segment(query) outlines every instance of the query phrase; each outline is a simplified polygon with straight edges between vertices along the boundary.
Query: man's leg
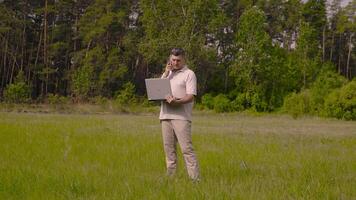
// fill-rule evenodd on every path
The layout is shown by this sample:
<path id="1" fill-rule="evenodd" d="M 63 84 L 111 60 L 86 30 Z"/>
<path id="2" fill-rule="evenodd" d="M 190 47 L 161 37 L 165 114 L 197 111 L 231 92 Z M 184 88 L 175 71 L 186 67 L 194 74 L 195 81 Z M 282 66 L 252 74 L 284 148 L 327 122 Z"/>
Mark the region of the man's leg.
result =
<path id="1" fill-rule="evenodd" d="M 161 122 L 162 128 L 162 132 L 163 142 L 166 159 L 167 175 L 169 175 L 170 176 L 175 174 L 177 165 L 176 145 L 177 139 L 174 133 L 174 131 L 172 125 L 171 120 L 162 120 Z"/>
<path id="2" fill-rule="evenodd" d="M 182 151 L 182 153 L 184 157 L 189 177 L 194 180 L 198 180 L 199 178 L 199 168 L 197 159 L 193 148 L 191 136 L 191 123 L 190 121 L 182 120 L 171 120 L 173 127 L 175 133 Z"/>

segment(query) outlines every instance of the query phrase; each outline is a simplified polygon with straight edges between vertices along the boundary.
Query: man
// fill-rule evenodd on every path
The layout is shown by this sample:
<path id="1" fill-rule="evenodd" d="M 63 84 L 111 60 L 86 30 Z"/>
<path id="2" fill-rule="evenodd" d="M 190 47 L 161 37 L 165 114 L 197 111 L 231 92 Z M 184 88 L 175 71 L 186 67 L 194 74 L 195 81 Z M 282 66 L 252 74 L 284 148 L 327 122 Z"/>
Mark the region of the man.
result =
<path id="1" fill-rule="evenodd" d="M 193 71 L 189 69 L 185 64 L 185 54 L 182 48 L 175 48 L 171 50 L 169 61 L 161 78 L 168 78 L 170 81 L 172 92 L 172 96 L 167 96 L 165 101 L 161 103 L 160 119 L 162 127 L 162 132 L 164 148 L 166 159 L 167 175 L 171 176 L 175 174 L 177 165 L 176 143 L 178 142 L 182 151 L 189 177 L 194 181 L 199 181 L 199 171 L 198 162 L 192 145 L 191 134 L 191 119 L 194 97 L 198 93 L 196 88 L 197 82 L 196 77 Z"/>

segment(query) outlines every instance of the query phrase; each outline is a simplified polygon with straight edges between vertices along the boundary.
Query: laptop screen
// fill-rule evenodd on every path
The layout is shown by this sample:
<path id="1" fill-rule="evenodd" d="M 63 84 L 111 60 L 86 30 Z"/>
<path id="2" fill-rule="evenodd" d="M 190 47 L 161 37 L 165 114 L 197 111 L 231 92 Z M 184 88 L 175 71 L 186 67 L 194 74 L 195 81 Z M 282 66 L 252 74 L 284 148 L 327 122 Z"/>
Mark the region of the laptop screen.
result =
<path id="1" fill-rule="evenodd" d="M 149 79 L 145 79 L 146 88 L 148 99 L 149 100 L 165 100 L 165 97 L 168 95 L 172 95 L 171 89 L 170 80 L 165 78 L 153 78 Z"/>

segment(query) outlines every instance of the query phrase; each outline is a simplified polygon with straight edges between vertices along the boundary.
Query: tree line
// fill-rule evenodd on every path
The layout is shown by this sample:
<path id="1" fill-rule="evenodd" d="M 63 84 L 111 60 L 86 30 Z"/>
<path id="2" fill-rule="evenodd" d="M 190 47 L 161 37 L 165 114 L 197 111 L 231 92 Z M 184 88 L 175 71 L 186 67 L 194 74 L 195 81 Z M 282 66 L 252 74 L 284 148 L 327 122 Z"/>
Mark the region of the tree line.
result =
<path id="1" fill-rule="evenodd" d="M 42 100 L 51 95 L 65 96 L 84 101 L 89 98 L 97 96 L 114 98 L 129 87 L 138 95 L 145 95 L 144 78 L 159 76 L 163 69 L 170 49 L 174 47 L 182 47 L 187 51 L 187 63 L 195 72 L 198 78 L 199 99 L 205 94 L 206 107 L 209 107 L 209 99 L 216 97 L 222 101 L 235 102 L 233 110 L 252 108 L 258 111 L 272 111 L 282 106 L 286 97 L 293 93 L 300 93 L 313 87 L 316 81 L 330 72 L 345 79 L 345 84 L 356 76 L 355 33 L 355 9 L 356 1 L 352 0 L 347 6 L 341 8 L 341 0 L 334 0 L 328 3 L 324 0 L 310 0 L 306 2 L 299 0 L 277 0 L 172 0 L 58 0 L 5 0 L 0 3 L 0 94 L 3 101 L 12 93 L 29 91 L 28 95 L 33 100 Z M 20 99 L 15 94 L 14 99 Z"/>

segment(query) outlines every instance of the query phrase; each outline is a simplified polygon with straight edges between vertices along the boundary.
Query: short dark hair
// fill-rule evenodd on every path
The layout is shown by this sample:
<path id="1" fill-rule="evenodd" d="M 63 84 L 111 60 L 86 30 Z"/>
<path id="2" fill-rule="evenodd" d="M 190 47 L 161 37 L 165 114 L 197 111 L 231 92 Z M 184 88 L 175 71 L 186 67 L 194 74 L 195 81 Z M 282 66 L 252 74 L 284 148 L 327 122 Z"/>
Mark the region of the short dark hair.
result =
<path id="1" fill-rule="evenodd" d="M 185 54 L 184 50 L 181 48 L 173 48 L 171 51 L 171 55 L 178 56 L 184 56 Z"/>

